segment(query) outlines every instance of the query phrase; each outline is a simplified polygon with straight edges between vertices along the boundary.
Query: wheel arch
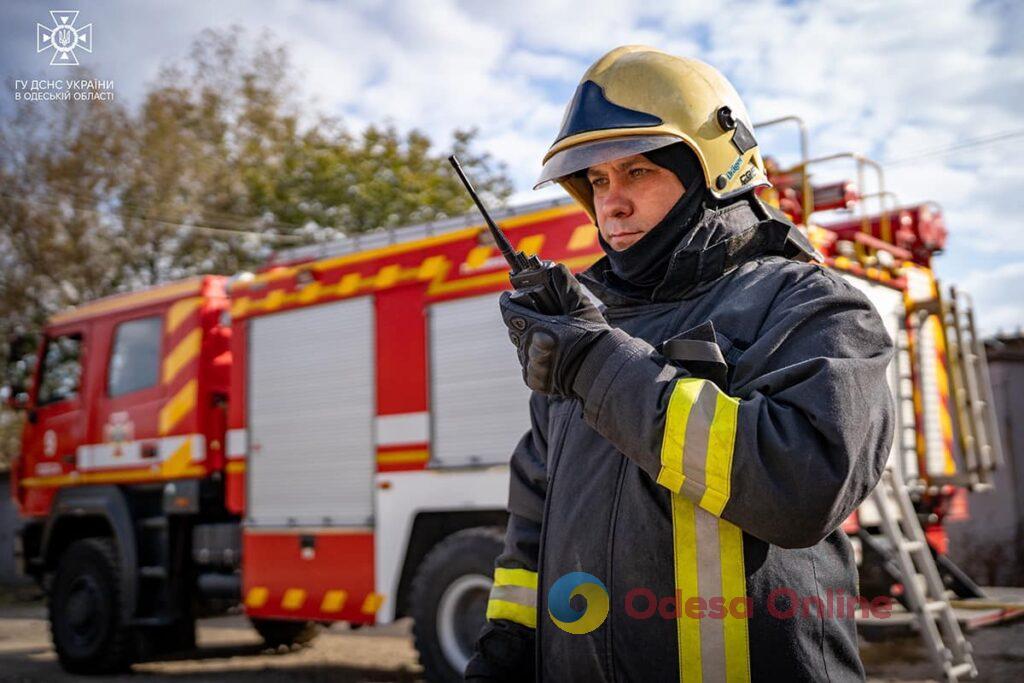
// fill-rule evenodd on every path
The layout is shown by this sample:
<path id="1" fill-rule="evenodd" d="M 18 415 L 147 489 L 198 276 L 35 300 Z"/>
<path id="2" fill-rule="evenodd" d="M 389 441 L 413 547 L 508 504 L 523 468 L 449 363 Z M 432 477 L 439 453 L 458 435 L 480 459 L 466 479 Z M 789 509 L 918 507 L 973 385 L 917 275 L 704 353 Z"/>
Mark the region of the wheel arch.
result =
<path id="1" fill-rule="evenodd" d="M 410 531 L 397 589 L 395 619 L 409 615 L 409 600 L 413 578 L 420 565 L 428 553 L 439 543 L 453 534 L 464 529 L 483 526 L 507 526 L 508 511 L 500 509 L 483 509 L 481 510 L 449 511 L 427 511 L 419 513 L 415 517 Z"/>
<path id="2" fill-rule="evenodd" d="M 40 553 L 43 560 L 44 571 L 53 571 L 63 550 L 74 540 L 90 536 L 102 536 L 112 538 L 116 547 L 121 570 L 120 582 L 124 600 L 122 607 L 124 620 L 130 619 L 134 614 L 137 594 L 136 579 L 137 556 L 134 523 L 124 494 L 117 486 L 85 486 L 61 489 L 54 499 L 51 513 L 43 529 Z"/>

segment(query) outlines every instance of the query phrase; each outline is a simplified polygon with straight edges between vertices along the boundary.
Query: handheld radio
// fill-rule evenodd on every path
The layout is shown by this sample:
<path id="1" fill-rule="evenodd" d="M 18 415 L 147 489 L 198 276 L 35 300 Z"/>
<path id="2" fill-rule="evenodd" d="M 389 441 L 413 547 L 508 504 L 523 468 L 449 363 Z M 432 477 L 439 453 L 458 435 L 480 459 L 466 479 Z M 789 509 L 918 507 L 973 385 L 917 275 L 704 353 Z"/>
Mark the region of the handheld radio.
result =
<path id="1" fill-rule="evenodd" d="M 452 155 L 448 159 L 483 217 L 501 253 L 510 267 L 510 281 L 515 290 L 513 298 L 529 300 L 528 305 L 539 312 L 546 314 L 557 314 L 563 312 L 561 304 L 552 284 L 552 272 L 559 266 L 552 261 L 540 259 L 535 255 L 527 255 L 521 251 L 515 251 L 506 236 L 491 218 L 464 172 L 456 156 Z"/>

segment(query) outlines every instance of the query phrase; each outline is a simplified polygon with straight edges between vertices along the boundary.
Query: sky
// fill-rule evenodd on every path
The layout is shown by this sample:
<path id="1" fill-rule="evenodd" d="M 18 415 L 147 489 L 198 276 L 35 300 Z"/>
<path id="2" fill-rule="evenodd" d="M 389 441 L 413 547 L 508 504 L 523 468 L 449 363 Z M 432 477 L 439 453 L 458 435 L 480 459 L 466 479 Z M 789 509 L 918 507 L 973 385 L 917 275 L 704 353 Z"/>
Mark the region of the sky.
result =
<path id="1" fill-rule="evenodd" d="M 586 67 L 605 52 L 621 44 L 647 44 L 681 56 L 697 57 L 718 67 L 735 84 L 755 122 L 785 115 L 802 116 L 810 129 L 811 157 L 854 150 L 886 163 L 886 185 L 906 205 L 936 200 L 943 209 L 950 234 L 946 251 L 933 264 L 943 284 L 955 284 L 973 294 L 983 333 L 1016 332 L 1024 324 L 1024 167 L 1009 163 L 1024 151 L 1024 3 L 1011 1 L 877 2 L 872 0 L 813 2 L 765 0 L 731 3 L 685 0 L 637 3 L 607 0 L 429 1 L 220 0 L 167 3 L 155 0 L 62 2 L 7 0 L 0 9 L 0 113 L 12 98 L 10 78 L 54 77 L 48 54 L 35 52 L 36 23 L 50 24 L 49 9 L 80 10 L 76 25 L 93 24 L 93 51 L 78 58 L 100 78 L 114 80 L 117 100 L 135 105 L 161 65 L 185 58 L 191 40 L 203 29 L 241 25 L 254 37 L 265 31 L 290 50 L 302 93 L 319 109 L 342 117 L 353 131 L 371 122 L 390 122 L 404 130 L 416 128 L 444 143 L 454 128 L 479 128 L 478 147 L 506 163 L 516 188 L 513 204 L 558 196 L 561 190 L 531 191 L 543 155 L 557 131 L 564 108 Z M 758 133 L 763 152 L 786 162 L 798 161 L 795 129 L 779 127 Z M 821 168 L 814 177 L 823 182 L 856 177 L 852 166 L 838 162 Z"/>

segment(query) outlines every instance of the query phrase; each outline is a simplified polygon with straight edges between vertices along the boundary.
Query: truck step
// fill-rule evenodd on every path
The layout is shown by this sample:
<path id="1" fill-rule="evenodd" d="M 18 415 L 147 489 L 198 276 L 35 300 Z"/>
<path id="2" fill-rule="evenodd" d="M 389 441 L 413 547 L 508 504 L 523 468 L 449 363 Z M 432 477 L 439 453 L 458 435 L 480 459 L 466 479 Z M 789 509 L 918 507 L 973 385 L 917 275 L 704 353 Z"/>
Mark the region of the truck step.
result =
<path id="1" fill-rule="evenodd" d="M 139 574 L 141 578 L 158 579 L 166 579 L 168 575 L 165 567 L 161 566 L 141 566 L 139 569 Z"/>
<path id="2" fill-rule="evenodd" d="M 138 526 L 142 528 L 151 529 L 166 529 L 168 525 L 166 516 L 156 516 L 154 517 L 146 517 L 138 520 Z"/>
<path id="3" fill-rule="evenodd" d="M 155 627 L 166 626 L 173 624 L 176 620 L 172 617 L 168 616 L 160 616 L 158 617 L 137 617 L 131 620 L 131 626 Z"/>
<path id="4" fill-rule="evenodd" d="M 967 677 L 972 678 L 976 675 L 974 664 L 971 662 L 963 662 L 952 666 L 948 670 L 948 674 L 953 678 Z"/>

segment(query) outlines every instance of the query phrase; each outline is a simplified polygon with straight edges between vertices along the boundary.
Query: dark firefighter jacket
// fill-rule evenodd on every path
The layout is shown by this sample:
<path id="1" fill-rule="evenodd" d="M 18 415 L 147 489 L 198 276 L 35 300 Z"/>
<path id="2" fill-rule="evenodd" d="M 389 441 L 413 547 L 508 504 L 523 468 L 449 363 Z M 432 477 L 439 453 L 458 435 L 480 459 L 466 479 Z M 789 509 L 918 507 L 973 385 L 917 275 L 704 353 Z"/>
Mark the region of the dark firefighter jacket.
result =
<path id="1" fill-rule="evenodd" d="M 498 558 L 482 641 L 498 629 L 529 641 L 510 656 L 534 657 L 536 679 L 564 683 L 565 681 L 859 680 L 863 678 L 849 601 L 857 593 L 856 567 L 848 539 L 837 527 L 869 493 L 880 477 L 893 437 L 893 407 L 885 372 L 893 349 L 879 315 L 863 294 L 838 275 L 808 260 L 813 249 L 785 218 L 755 200 L 706 211 L 695 228 L 699 236 L 675 255 L 651 302 L 629 300 L 607 286 L 607 259 L 598 260 L 579 280 L 605 303 L 604 313 L 611 326 L 646 343 L 620 343 L 593 368 L 589 355 L 575 384 L 583 400 L 531 395 L 531 425 L 512 455 L 506 550 Z M 558 578 L 582 571 L 596 578 L 608 592 L 606 619 L 586 633 L 601 616 L 603 601 L 592 586 L 577 585 L 588 609 L 598 610 L 572 621 L 585 604 L 572 585 L 580 584 L 579 573 L 548 595 Z"/>

